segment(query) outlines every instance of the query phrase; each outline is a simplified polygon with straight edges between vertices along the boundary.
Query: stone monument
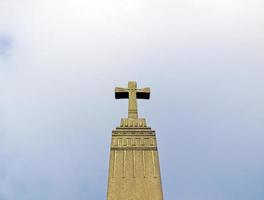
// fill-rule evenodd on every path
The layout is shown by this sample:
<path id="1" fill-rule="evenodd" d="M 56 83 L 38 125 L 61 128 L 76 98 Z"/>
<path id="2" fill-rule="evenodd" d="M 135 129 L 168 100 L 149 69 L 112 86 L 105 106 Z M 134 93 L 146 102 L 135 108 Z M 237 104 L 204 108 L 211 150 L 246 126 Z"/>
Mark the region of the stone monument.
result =
<path id="1" fill-rule="evenodd" d="M 137 83 L 132 81 L 128 83 L 128 88 L 115 88 L 115 98 L 117 99 L 128 98 L 128 118 L 122 118 L 120 126 L 112 131 L 112 138 L 110 156 L 109 170 L 108 185 L 107 200 L 163 200 L 160 170 L 157 146 L 155 131 L 148 127 L 144 118 L 138 118 L 137 99 L 149 99 L 150 95 L 150 88 L 137 89 Z"/>

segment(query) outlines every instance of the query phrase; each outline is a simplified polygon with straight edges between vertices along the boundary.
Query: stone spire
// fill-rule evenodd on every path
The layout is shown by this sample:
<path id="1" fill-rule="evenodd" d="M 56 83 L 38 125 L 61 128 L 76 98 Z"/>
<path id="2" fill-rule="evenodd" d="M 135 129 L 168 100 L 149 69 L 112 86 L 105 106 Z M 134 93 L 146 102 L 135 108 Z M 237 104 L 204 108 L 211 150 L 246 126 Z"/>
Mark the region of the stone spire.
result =
<path id="1" fill-rule="evenodd" d="M 128 88 L 115 88 L 115 96 L 117 99 L 124 98 L 128 98 L 128 118 L 121 118 L 121 125 L 112 131 L 112 138 L 110 154 L 109 172 L 108 185 L 107 200 L 163 200 L 159 161 L 158 154 L 156 136 L 155 131 L 146 125 L 146 120 L 143 118 L 138 118 L 137 99 L 149 99 L 150 95 L 150 88 L 137 89 L 137 85 L 136 82 L 128 82 Z"/>

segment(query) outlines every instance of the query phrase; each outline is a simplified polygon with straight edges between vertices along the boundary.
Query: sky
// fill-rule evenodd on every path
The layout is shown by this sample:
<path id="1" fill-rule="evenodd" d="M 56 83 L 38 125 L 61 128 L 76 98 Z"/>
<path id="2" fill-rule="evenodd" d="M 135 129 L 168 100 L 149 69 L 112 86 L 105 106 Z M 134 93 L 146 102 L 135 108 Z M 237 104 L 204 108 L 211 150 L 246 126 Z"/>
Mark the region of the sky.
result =
<path id="1" fill-rule="evenodd" d="M 204 0 L 132 0 L 98 1 L 84 0 L 0 0 L 0 173 L 0 200 L 39 200 L 106 199 L 108 168 L 111 132 L 120 122 L 120 117 L 127 117 L 127 100 L 114 100 L 114 87 L 126 87 L 129 80 L 136 80 L 139 87 L 151 87 L 151 100 L 139 100 L 139 115 L 146 118 L 149 124 L 157 133 L 164 200 L 264 200 L 264 92 L 264 2 L 260 0 L 224 0 L 220 1 Z"/>

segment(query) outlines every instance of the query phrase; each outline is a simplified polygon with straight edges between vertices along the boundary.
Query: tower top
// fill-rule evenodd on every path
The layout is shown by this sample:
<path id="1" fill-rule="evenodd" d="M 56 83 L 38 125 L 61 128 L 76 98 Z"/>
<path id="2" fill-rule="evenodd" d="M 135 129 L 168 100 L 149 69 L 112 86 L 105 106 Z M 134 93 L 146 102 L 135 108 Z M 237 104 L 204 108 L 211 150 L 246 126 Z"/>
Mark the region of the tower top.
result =
<path id="1" fill-rule="evenodd" d="M 115 90 L 115 98 L 118 99 L 127 98 L 128 100 L 128 118 L 137 119 L 138 119 L 137 98 L 138 99 L 149 99 L 150 97 L 150 88 L 146 88 L 140 89 L 137 88 L 137 82 L 133 81 L 129 81 L 128 84 L 128 88 L 122 88 L 116 87 Z"/>
<path id="2" fill-rule="evenodd" d="M 129 81 L 128 84 L 128 88 L 124 88 L 116 87 L 115 90 L 115 98 L 118 99 L 128 99 L 128 118 L 126 119 L 122 119 L 122 121 L 126 120 L 129 124 L 129 122 L 135 122 L 136 124 L 141 123 L 145 124 L 145 119 L 140 119 L 138 118 L 137 99 L 149 99 L 150 97 L 150 88 L 146 88 L 138 89 L 137 87 L 137 83 L 134 81 Z M 122 122 L 121 121 L 121 126 L 122 124 Z"/>

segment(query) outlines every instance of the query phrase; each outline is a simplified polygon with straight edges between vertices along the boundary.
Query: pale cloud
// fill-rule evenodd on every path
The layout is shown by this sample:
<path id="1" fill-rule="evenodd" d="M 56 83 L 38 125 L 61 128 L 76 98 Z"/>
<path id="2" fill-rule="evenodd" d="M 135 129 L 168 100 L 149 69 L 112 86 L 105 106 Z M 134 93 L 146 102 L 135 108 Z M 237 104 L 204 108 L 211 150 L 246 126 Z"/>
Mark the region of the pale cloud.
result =
<path id="1" fill-rule="evenodd" d="M 12 42 L 10 38 L 6 37 L 0 37 L 0 56 L 3 56 L 8 53 L 8 52 L 12 47 Z"/>

